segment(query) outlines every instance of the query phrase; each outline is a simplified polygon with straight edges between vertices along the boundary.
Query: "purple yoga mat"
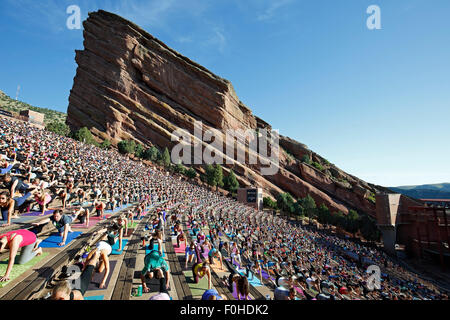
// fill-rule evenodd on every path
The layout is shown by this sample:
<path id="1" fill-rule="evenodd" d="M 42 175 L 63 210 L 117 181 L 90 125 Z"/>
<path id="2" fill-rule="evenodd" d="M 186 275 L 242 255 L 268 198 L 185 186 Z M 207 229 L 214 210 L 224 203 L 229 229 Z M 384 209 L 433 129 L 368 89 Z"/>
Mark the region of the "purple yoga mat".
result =
<path id="1" fill-rule="evenodd" d="M 117 263 L 117 261 L 113 260 L 115 261 L 110 261 L 110 270 L 107 278 L 105 284 L 105 288 L 101 289 L 99 288 L 99 284 L 100 284 L 102 280 L 104 275 L 104 271 L 101 273 L 95 273 L 90 283 L 87 291 L 92 290 L 106 290 L 108 287 L 112 274 Z"/>
<path id="2" fill-rule="evenodd" d="M 23 216 L 40 216 L 42 212 L 40 211 L 34 211 L 20 215 Z M 47 210 L 44 214 L 43 216 L 46 216 L 50 214 L 53 214 L 54 210 Z"/>
<path id="3" fill-rule="evenodd" d="M 237 294 L 236 285 L 237 284 L 233 283 L 233 292 L 232 294 L 235 299 L 237 299 Z M 248 297 L 248 300 L 252 300 L 251 297 Z M 244 300 L 241 296 L 241 300 L 240 298 L 241 301 Z"/>

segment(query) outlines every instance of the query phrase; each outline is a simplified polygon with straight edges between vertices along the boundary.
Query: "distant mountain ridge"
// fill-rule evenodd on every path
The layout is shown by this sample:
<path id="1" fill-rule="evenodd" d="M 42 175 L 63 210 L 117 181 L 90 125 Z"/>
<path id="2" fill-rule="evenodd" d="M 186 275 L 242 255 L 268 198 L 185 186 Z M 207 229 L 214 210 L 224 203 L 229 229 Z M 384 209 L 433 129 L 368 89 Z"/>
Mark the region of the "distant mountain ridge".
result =
<path id="1" fill-rule="evenodd" d="M 413 198 L 422 199 L 450 199 L 450 183 L 441 183 L 437 184 L 429 184 L 421 185 L 409 186 L 389 187 L 392 191 L 400 193 L 408 196 Z"/>

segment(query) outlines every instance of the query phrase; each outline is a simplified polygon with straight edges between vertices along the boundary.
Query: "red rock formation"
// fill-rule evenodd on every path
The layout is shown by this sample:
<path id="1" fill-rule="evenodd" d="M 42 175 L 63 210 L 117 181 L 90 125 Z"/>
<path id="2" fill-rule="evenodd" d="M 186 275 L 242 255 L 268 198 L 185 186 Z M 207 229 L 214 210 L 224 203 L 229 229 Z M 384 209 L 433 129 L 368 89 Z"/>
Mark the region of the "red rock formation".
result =
<path id="1" fill-rule="evenodd" d="M 114 145 L 124 139 L 134 139 L 144 144 L 171 148 L 176 143 L 171 141 L 171 132 L 181 127 L 193 135 L 195 120 L 203 121 L 203 130 L 218 129 L 223 135 L 227 129 L 242 129 L 271 128 L 269 124 L 256 116 L 239 100 L 230 81 L 221 78 L 170 48 L 136 25 L 116 15 L 103 11 L 91 13 L 84 23 L 84 50 L 76 52 L 77 71 L 69 99 L 67 123 L 73 130 L 87 126 L 98 140 L 109 138 Z M 225 166 L 225 171 L 233 169 L 241 185 L 258 185 L 264 188 L 266 194 L 275 195 L 280 192 L 287 191 L 297 198 L 311 194 L 318 204 L 324 203 L 333 211 L 348 212 L 348 206 L 375 215 L 375 206 L 365 198 L 372 192 L 376 192 L 376 188 L 338 169 L 300 143 L 289 138 L 280 136 L 280 170 L 274 176 L 262 176 L 259 171 L 261 165 L 243 165 L 236 162 Z M 305 154 L 326 168 L 326 174 L 300 161 Z M 243 143 L 238 143 L 240 148 L 244 147 Z"/>

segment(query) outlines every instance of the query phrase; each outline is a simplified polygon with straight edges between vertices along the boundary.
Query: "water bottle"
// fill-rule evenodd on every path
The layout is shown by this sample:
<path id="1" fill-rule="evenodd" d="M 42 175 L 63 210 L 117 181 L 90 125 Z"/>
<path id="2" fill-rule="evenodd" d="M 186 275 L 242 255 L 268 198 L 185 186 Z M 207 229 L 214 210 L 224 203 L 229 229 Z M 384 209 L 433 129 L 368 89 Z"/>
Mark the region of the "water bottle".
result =
<path id="1" fill-rule="evenodd" d="M 140 284 L 138 287 L 138 292 L 137 296 L 139 297 L 142 296 L 143 288 L 142 284 L 141 286 Z"/>

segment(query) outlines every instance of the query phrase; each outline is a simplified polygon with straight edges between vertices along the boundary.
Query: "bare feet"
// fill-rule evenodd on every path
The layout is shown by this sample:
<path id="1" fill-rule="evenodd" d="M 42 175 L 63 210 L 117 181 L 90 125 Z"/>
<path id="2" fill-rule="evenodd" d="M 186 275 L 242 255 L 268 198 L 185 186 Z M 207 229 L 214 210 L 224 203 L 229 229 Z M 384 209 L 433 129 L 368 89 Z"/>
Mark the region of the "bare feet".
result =
<path id="1" fill-rule="evenodd" d="M 44 240 L 37 238 L 35 244 L 34 249 L 32 250 L 37 250 L 39 246 L 39 244 Z"/>

